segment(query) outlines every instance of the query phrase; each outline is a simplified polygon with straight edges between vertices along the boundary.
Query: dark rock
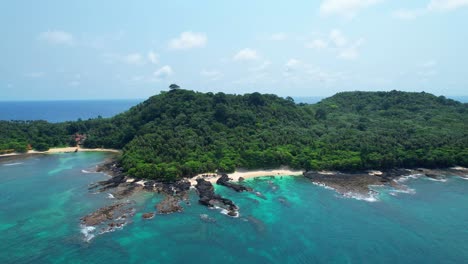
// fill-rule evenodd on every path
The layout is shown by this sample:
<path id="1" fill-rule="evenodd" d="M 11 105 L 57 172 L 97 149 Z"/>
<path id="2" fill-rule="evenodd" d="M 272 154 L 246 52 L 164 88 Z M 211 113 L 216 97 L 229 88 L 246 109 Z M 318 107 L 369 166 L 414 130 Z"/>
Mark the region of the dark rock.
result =
<path id="1" fill-rule="evenodd" d="M 232 189 L 236 191 L 237 192 L 241 192 L 246 191 L 251 192 L 252 190 L 251 188 L 238 184 L 236 184 L 229 182 L 231 180 L 228 176 L 227 174 L 222 174 L 220 178 L 218 179 L 216 183 L 219 185 L 222 185 Z"/>
<path id="2" fill-rule="evenodd" d="M 215 194 L 213 185 L 210 182 L 203 179 L 196 179 L 197 183 L 195 187 L 199 194 L 199 203 L 206 206 L 211 207 L 217 206 L 225 209 L 229 211 L 237 212 L 238 208 L 231 200 L 224 198 L 219 195 Z"/>
<path id="3" fill-rule="evenodd" d="M 239 177 L 238 181 L 241 182 L 243 182 L 245 179 L 243 177 Z"/>
<path id="4" fill-rule="evenodd" d="M 144 213 L 142 216 L 143 219 L 151 219 L 153 218 L 155 214 L 151 212 L 147 213 Z"/>
<path id="5" fill-rule="evenodd" d="M 123 220 L 127 219 L 128 216 L 134 216 L 134 209 L 130 207 L 131 203 L 118 203 L 112 205 L 101 208 L 92 213 L 89 214 L 81 218 L 81 224 L 88 226 L 95 226 L 102 225 L 107 226 L 114 227 Z"/>
<path id="6" fill-rule="evenodd" d="M 159 203 L 156 205 L 157 213 L 160 214 L 168 214 L 176 212 L 182 212 L 183 208 L 180 204 L 180 200 L 179 198 L 174 196 L 166 195 L 164 199 Z"/>

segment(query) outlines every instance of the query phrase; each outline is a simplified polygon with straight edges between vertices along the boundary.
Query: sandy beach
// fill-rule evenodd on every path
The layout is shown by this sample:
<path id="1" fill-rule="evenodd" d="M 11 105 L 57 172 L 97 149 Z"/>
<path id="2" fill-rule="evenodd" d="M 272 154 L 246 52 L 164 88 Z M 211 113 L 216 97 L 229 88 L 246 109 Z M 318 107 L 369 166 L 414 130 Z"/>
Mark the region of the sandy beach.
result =
<path id="1" fill-rule="evenodd" d="M 242 169 L 237 170 L 233 173 L 228 174 L 229 178 L 231 178 L 233 182 L 238 182 L 241 177 L 245 179 L 249 179 L 258 177 L 273 176 L 298 176 L 303 175 L 303 171 L 299 170 L 292 170 L 286 167 L 282 167 L 278 169 L 264 170 L 250 170 L 252 171 L 245 170 L 240 170 Z M 218 180 L 220 176 L 213 173 L 202 173 L 190 179 L 189 180 L 192 186 L 196 185 L 196 178 L 203 178 L 208 181 L 214 184 Z"/>
<path id="2" fill-rule="evenodd" d="M 78 148 L 78 152 L 106 152 L 121 153 L 121 151 L 120 150 L 112 149 L 96 148 L 92 149 L 85 148 L 69 147 L 64 147 L 62 148 L 52 148 L 47 151 L 41 151 L 29 150 L 28 152 L 24 153 L 12 153 L 4 154 L 0 155 L 0 157 L 4 157 L 15 156 L 31 154 L 45 154 L 64 153 L 72 153 L 76 151 Z"/>

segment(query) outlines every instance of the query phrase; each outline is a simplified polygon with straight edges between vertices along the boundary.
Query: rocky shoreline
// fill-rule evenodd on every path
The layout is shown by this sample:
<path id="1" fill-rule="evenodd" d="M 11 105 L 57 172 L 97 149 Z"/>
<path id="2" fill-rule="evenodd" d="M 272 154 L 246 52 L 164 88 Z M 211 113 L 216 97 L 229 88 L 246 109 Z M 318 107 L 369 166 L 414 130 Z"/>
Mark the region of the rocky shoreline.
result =
<path id="1" fill-rule="evenodd" d="M 351 173 L 347 173 L 331 171 L 310 171 L 304 172 L 303 176 L 311 180 L 313 183 L 334 189 L 338 193 L 345 196 L 353 194 L 363 197 L 368 197 L 374 195 L 375 191 L 371 189 L 371 186 L 389 186 L 396 189 L 405 189 L 406 187 L 399 182 L 399 179 L 413 175 L 421 176 L 440 181 L 444 181 L 447 177 L 456 176 L 468 179 L 468 168 L 455 167 L 454 168 L 442 169 L 426 169 L 422 168 L 416 169 L 394 169 L 383 171 L 367 171 Z"/>
<path id="2" fill-rule="evenodd" d="M 137 180 L 127 176 L 114 160 L 110 160 L 98 167 L 96 172 L 103 172 L 111 177 L 107 180 L 98 182 L 89 186 L 90 191 L 105 192 L 111 192 L 111 196 L 116 198 L 116 203 L 102 208 L 81 218 L 81 224 L 93 232 L 103 233 L 113 231 L 128 224 L 135 213 L 133 204 L 127 200 L 135 192 L 144 191 L 158 193 L 164 196 L 163 200 L 156 204 L 154 212 L 146 212 L 142 214 L 142 218 L 147 220 L 152 219 L 160 215 L 183 212 L 182 202 L 189 204 L 189 192 L 192 186 L 198 194 L 199 198 L 198 202 L 202 205 L 212 208 L 220 209 L 222 213 L 235 218 L 240 215 L 238 206 L 232 201 L 215 193 L 215 189 L 211 181 L 200 177 L 190 181 L 185 179 L 170 183 L 147 180 Z M 368 171 L 349 173 L 326 171 L 304 171 L 303 176 L 315 184 L 334 189 L 337 193 L 346 196 L 356 195 L 362 197 L 368 197 L 374 194 L 370 186 L 389 186 L 396 189 L 402 189 L 406 188 L 399 180 L 411 175 L 418 175 L 441 181 L 450 176 L 458 176 L 468 179 L 468 169 L 459 167 L 447 169 L 395 169 L 383 171 Z M 240 183 L 241 179 L 235 184 L 227 174 L 221 174 L 215 183 L 238 192 L 248 192 L 253 193 L 259 197 L 266 199 L 261 193 L 256 192 L 251 188 Z M 286 206 L 290 206 L 286 197 L 277 200 Z M 212 220 L 203 214 L 200 219 L 206 222 L 212 222 Z M 276 190 L 274 185 L 271 190 Z M 126 198 L 126 202 L 121 201 Z"/>

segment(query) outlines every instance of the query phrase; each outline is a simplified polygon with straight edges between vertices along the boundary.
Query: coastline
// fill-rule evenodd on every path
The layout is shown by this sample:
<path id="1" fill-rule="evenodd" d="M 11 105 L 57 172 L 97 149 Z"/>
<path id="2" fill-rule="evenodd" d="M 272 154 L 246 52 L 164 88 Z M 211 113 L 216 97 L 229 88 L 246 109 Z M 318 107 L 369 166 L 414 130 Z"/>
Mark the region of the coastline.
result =
<path id="1" fill-rule="evenodd" d="M 287 167 L 281 167 L 277 169 L 261 170 L 250 170 L 238 169 L 233 173 L 227 174 L 230 179 L 234 182 L 239 182 L 239 178 L 247 179 L 251 179 L 259 177 L 278 176 L 302 176 L 305 171 L 299 170 L 292 170 Z M 201 178 L 214 184 L 221 176 L 220 174 L 212 173 L 203 173 L 195 176 L 191 178 L 187 178 L 193 187 L 196 185 L 196 179 Z"/>
<path id="2" fill-rule="evenodd" d="M 50 148 L 50 149 L 46 151 L 42 151 L 30 150 L 28 152 L 24 153 L 13 153 L 1 154 L 0 157 L 10 157 L 27 155 L 34 154 L 49 154 L 64 153 L 85 152 L 104 152 L 121 153 L 121 150 L 114 149 L 96 148 L 93 149 L 76 147 L 64 147 L 60 148 Z"/>

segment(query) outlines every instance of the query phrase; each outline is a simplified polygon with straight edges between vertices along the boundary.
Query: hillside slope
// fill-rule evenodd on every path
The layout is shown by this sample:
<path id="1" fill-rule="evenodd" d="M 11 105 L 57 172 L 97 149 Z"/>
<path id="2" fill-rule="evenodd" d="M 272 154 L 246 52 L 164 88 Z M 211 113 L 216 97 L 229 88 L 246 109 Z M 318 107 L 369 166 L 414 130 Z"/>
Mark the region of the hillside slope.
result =
<path id="1" fill-rule="evenodd" d="M 127 111 L 112 118 L 102 118 L 58 124 L 45 124 L 41 122 L 18 124 L 7 122 L 0 123 L 8 133 L 0 135 L 0 149 L 7 147 L 12 140 L 21 145 L 27 143 L 54 146 L 68 142 L 71 134 L 86 133 L 85 147 L 102 147 L 123 149 L 121 164 L 128 174 L 137 177 L 170 180 L 216 170 L 228 172 L 240 167 L 249 169 L 278 167 L 284 165 L 299 169 L 329 169 L 344 170 L 381 169 L 397 167 L 445 167 L 455 165 L 468 166 L 468 105 L 426 93 L 388 92 L 346 92 L 337 94 L 316 104 L 295 104 L 291 98 L 284 99 L 274 95 L 263 95 L 258 93 L 239 95 L 205 93 L 176 89 L 152 97 Z"/>

